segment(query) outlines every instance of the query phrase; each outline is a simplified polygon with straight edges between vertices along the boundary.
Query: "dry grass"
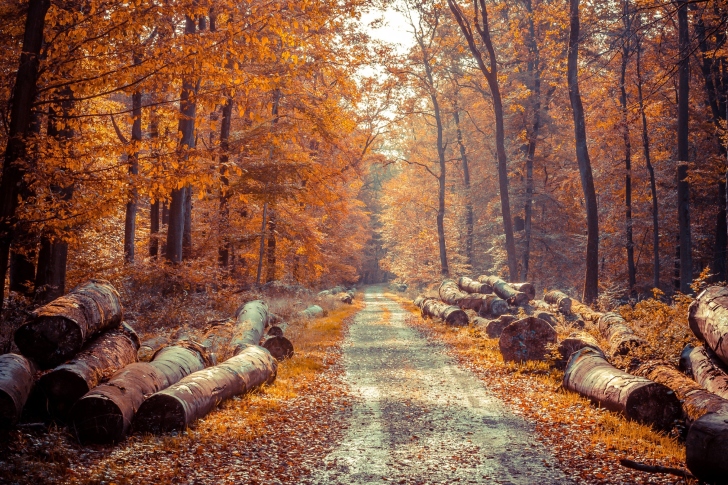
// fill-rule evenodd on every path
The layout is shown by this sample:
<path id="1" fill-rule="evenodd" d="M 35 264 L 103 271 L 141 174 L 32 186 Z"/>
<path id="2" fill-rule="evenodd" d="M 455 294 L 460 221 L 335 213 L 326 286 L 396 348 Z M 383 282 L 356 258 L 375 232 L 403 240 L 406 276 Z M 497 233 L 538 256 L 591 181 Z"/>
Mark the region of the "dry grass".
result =
<path id="1" fill-rule="evenodd" d="M 438 321 L 421 319 L 419 309 L 405 295 L 388 293 L 387 296 L 397 301 L 413 315 L 407 321 L 430 337 L 442 341 L 463 366 L 468 367 L 488 383 L 488 387 L 513 410 L 535 422 L 543 440 L 556 454 L 566 468 L 583 470 L 592 479 L 599 474 L 605 476 L 605 483 L 613 483 L 625 477 L 608 477 L 602 465 L 629 477 L 626 482 L 631 483 L 643 480 L 646 475 L 620 468 L 613 462 L 622 457 L 668 466 L 684 467 L 685 447 L 677 438 L 655 431 L 651 428 L 628 420 L 617 414 L 597 408 L 584 397 L 561 388 L 563 374 L 545 362 L 505 363 L 499 351 L 498 340 L 488 338 L 475 327 L 456 328 L 444 326 Z M 666 483 L 674 483 L 674 478 L 665 478 Z M 567 327 L 560 329 L 560 333 L 568 333 Z M 663 480 L 655 475 L 652 480 Z"/>

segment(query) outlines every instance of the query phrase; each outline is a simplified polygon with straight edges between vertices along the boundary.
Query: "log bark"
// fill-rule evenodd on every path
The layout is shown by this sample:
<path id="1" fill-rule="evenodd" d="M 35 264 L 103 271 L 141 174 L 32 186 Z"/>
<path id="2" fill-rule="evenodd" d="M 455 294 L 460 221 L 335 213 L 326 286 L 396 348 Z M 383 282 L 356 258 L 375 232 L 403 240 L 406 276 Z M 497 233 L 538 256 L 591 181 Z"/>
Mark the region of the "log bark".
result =
<path id="1" fill-rule="evenodd" d="M 489 295 L 482 295 L 482 299 L 481 306 L 478 312 L 480 317 L 486 317 L 490 316 L 497 317 L 506 314 L 509 310 L 509 306 L 507 302 L 493 294 Z"/>
<path id="2" fill-rule="evenodd" d="M 122 318 L 122 309 L 119 295 L 112 285 L 104 280 L 91 280 L 75 288 L 69 293 L 35 310 L 32 314 L 30 320 L 24 324 L 15 332 L 14 339 L 22 354 L 34 360 L 43 368 L 53 367 L 66 361 L 80 351 L 84 344 L 97 334 L 120 325 Z"/>
<path id="3" fill-rule="evenodd" d="M 353 302 L 353 297 L 351 294 L 347 293 L 341 293 L 343 294 L 339 295 L 339 300 L 344 303 L 347 304 L 352 304 Z"/>
<path id="4" fill-rule="evenodd" d="M 527 295 L 529 301 L 535 300 L 536 296 L 536 292 L 535 287 L 532 283 L 526 282 L 521 283 L 508 283 L 514 290 L 519 291 Z"/>
<path id="5" fill-rule="evenodd" d="M 159 336 L 141 342 L 137 355 L 137 360 L 140 362 L 149 362 L 157 351 L 166 346 L 170 343 L 168 338 L 163 336 Z"/>
<path id="6" fill-rule="evenodd" d="M 535 317 L 545 321 L 553 327 L 555 327 L 559 322 L 555 315 L 551 313 L 543 311 L 537 311 L 533 313 L 534 318 Z"/>
<path id="7" fill-rule="evenodd" d="M 25 404 L 34 386 L 34 374 L 36 370 L 33 362 L 20 355 L 9 353 L 0 356 L 0 429 L 7 429 L 13 426 L 18 420 Z"/>
<path id="8" fill-rule="evenodd" d="M 674 392 L 665 386 L 643 377 L 631 375 L 617 369 L 610 364 L 603 353 L 590 347 L 586 347 L 572 354 L 565 369 L 563 384 L 564 388 L 578 393 L 589 398 L 594 403 L 609 410 L 621 413 L 629 419 L 652 425 L 656 428 L 666 430 L 671 428 L 675 420 L 680 417 L 680 404 Z"/>
<path id="9" fill-rule="evenodd" d="M 711 351 L 703 346 L 694 347 L 688 344 L 683 351 L 680 358 L 680 369 L 693 379 L 706 390 L 728 400 L 728 375 L 724 366 Z"/>
<path id="10" fill-rule="evenodd" d="M 311 319 L 319 318 L 325 316 L 325 312 L 321 306 L 317 305 L 313 305 L 298 313 L 304 318 Z"/>
<path id="11" fill-rule="evenodd" d="M 686 464 L 689 470 L 700 480 L 704 483 L 719 484 L 728 484 L 728 440 L 728 415 L 711 413 L 703 416 L 694 422 L 689 428 L 686 440 Z"/>
<path id="12" fill-rule="evenodd" d="M 125 323 L 119 328 L 105 333 L 89 343 L 74 359 L 58 367 L 41 377 L 38 384 L 46 394 L 51 415 L 62 420 L 66 419 L 74 403 L 101 382 L 107 379 L 118 370 L 137 361 L 137 354 L 140 344 L 137 334 Z"/>
<path id="13" fill-rule="evenodd" d="M 529 299 L 527 294 L 516 290 L 504 281 L 496 276 L 480 276 L 477 280 L 488 284 L 492 287 L 495 294 L 512 305 L 522 305 L 527 303 Z"/>
<path id="14" fill-rule="evenodd" d="M 473 280 L 467 277 L 460 277 L 457 282 L 459 288 L 463 291 L 468 293 L 489 294 L 493 293 L 493 288 L 489 284 L 482 282 Z"/>
<path id="15" fill-rule="evenodd" d="M 129 430 L 134 416 L 146 397 L 170 386 L 186 376 L 203 369 L 210 363 L 206 358 L 204 349 L 187 341 L 177 345 L 164 348 L 157 352 L 151 362 L 131 364 L 114 374 L 109 381 L 92 390 L 75 403 L 71 411 L 72 428 L 80 443 L 115 443 L 121 441 Z"/>
<path id="16" fill-rule="evenodd" d="M 705 343 L 706 347 L 710 348 L 723 363 L 728 365 L 728 287 L 710 287 L 703 291 L 689 307 L 689 324 L 692 331 L 698 339 Z"/>
<path id="17" fill-rule="evenodd" d="M 506 302 L 491 294 L 484 294 L 468 292 L 460 290 L 460 285 L 453 280 L 447 279 L 441 283 L 439 290 L 440 299 L 447 304 L 457 306 L 465 310 L 467 309 L 475 311 L 482 315 L 496 314 L 496 316 L 504 313 L 509 310 Z M 469 289 L 485 289 L 482 284 L 470 280 Z M 460 282 L 464 279 L 460 277 Z"/>
<path id="18" fill-rule="evenodd" d="M 499 347 L 505 362 L 511 361 L 520 362 L 531 360 L 546 360 L 548 352 L 547 345 L 556 343 L 557 337 L 556 331 L 546 322 L 540 319 L 532 317 L 527 317 L 510 323 L 502 331 L 499 341 Z"/>
<path id="19" fill-rule="evenodd" d="M 459 301 L 470 294 L 460 290 L 456 282 L 450 279 L 444 279 L 441 284 L 438 291 L 441 300 L 450 305 L 459 306 Z"/>
<path id="20" fill-rule="evenodd" d="M 693 422 L 708 413 L 716 412 L 728 415 L 728 401 L 707 391 L 695 382 L 667 363 L 657 361 L 644 364 L 637 369 L 635 373 L 648 378 L 671 389 L 682 402 L 683 410 L 688 423 Z"/>
<path id="21" fill-rule="evenodd" d="M 584 332 L 576 332 L 571 334 L 566 338 L 560 341 L 557 349 L 560 357 L 555 363 L 557 369 L 564 370 L 572 354 L 586 347 L 592 348 L 601 352 L 599 345 L 596 339 L 589 334 Z"/>
<path id="22" fill-rule="evenodd" d="M 500 318 L 494 320 L 488 321 L 485 327 L 485 332 L 489 338 L 499 338 L 502 333 L 504 328 L 517 319 L 515 316 L 509 315 L 501 315 Z"/>
<path id="23" fill-rule="evenodd" d="M 246 347 L 242 352 L 221 364 L 192 374 L 166 389 L 151 396 L 142 405 L 134 420 L 134 430 L 158 433 L 184 429 L 210 412 L 224 400 L 249 391 L 265 383 L 272 383 L 276 378 L 277 362 L 268 351 L 258 346 Z"/>
<path id="24" fill-rule="evenodd" d="M 557 307 L 558 311 L 565 314 L 570 314 L 572 307 L 572 301 L 570 297 L 564 293 L 560 291 L 556 290 L 551 290 L 544 295 L 544 300 L 548 303 Z"/>
<path id="25" fill-rule="evenodd" d="M 571 299 L 571 312 L 577 315 L 586 321 L 595 322 L 599 320 L 604 313 L 593 311 L 589 306 L 582 303 L 577 300 Z"/>
<path id="26" fill-rule="evenodd" d="M 626 355 L 634 349 L 645 346 L 646 342 L 635 334 L 622 317 L 618 313 L 610 312 L 602 315 L 598 321 L 599 330 L 603 337 L 609 341 L 609 355 L 613 357 L 619 355 Z"/>
<path id="27" fill-rule="evenodd" d="M 434 298 L 424 297 L 418 297 L 414 304 L 418 303 L 423 317 L 435 318 L 439 318 L 448 325 L 457 326 L 463 326 L 468 325 L 469 319 L 466 313 L 458 307 L 444 303 Z"/>

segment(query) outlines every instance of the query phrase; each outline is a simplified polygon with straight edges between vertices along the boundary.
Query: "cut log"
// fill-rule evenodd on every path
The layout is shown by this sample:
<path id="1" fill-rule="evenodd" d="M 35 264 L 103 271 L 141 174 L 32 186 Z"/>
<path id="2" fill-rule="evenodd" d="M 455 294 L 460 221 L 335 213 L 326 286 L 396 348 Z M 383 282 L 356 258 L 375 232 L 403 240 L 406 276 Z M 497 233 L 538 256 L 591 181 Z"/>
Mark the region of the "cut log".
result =
<path id="1" fill-rule="evenodd" d="M 711 413 L 703 416 L 694 422 L 689 428 L 685 444 L 686 448 L 686 464 L 689 470 L 703 483 L 718 484 L 723 485 L 728 484 L 728 437 L 728 415 Z"/>
<path id="2" fill-rule="evenodd" d="M 596 322 L 602 317 L 603 313 L 594 311 L 588 306 L 576 300 L 572 299 L 571 302 L 571 312 L 577 315 L 585 321 Z"/>
<path id="3" fill-rule="evenodd" d="M 479 276 L 478 281 L 486 283 L 492 286 L 494 294 L 507 301 L 511 305 L 522 305 L 528 303 L 529 299 L 525 293 L 516 290 L 504 281 L 496 276 Z"/>
<path id="4" fill-rule="evenodd" d="M 292 343 L 287 338 L 282 335 L 278 336 L 269 336 L 263 340 L 262 346 L 269 351 L 274 358 L 278 361 L 281 361 L 290 358 L 294 355 L 294 349 Z"/>
<path id="5" fill-rule="evenodd" d="M 469 293 L 485 294 L 489 294 L 493 293 L 493 288 L 489 284 L 482 282 L 473 280 L 467 277 L 460 277 L 457 282 L 458 287 L 464 292 Z"/>
<path id="6" fill-rule="evenodd" d="M 255 300 L 246 303 L 237 309 L 235 318 L 220 322 L 216 322 L 211 326 L 203 337 L 202 344 L 214 365 L 222 362 L 237 354 L 244 348 L 251 345 L 258 345 L 263 335 L 268 317 L 268 305 L 261 300 Z"/>
<path id="7" fill-rule="evenodd" d="M 499 338 L 504 328 L 517 319 L 514 315 L 502 315 L 497 319 L 489 321 L 485 327 L 486 334 L 490 338 Z"/>
<path id="8" fill-rule="evenodd" d="M 149 362 L 157 351 L 169 344 L 169 338 L 162 336 L 158 336 L 141 342 L 137 355 L 138 361 L 143 362 Z"/>
<path id="9" fill-rule="evenodd" d="M 698 339 L 705 343 L 706 347 L 710 348 L 723 363 L 728 365 L 728 287 L 710 287 L 703 291 L 689 307 L 689 324 L 692 331 Z"/>
<path id="10" fill-rule="evenodd" d="M 728 399 L 728 374 L 723 364 L 710 350 L 703 346 L 694 347 L 688 344 L 681 353 L 680 362 L 680 369 L 695 380 L 698 384 L 707 390 L 725 399 Z"/>
<path id="11" fill-rule="evenodd" d="M 544 300 L 548 303 L 557 307 L 558 311 L 565 314 L 570 314 L 572 307 L 572 301 L 570 297 L 564 293 L 560 291 L 556 290 L 552 290 L 544 294 Z"/>
<path id="12" fill-rule="evenodd" d="M 34 386 L 34 376 L 36 369 L 32 361 L 20 355 L 9 353 L 0 356 L 0 429 L 8 429 L 15 425 Z"/>
<path id="13" fill-rule="evenodd" d="M 15 342 L 22 354 L 32 359 L 44 368 L 51 368 L 64 362 L 80 351 L 84 344 L 103 331 L 118 327 L 122 320 L 122 310 L 119 294 L 111 284 L 104 280 L 90 280 L 74 289 L 69 293 L 33 311 L 30 320 L 17 329 L 14 335 Z"/>
<path id="14" fill-rule="evenodd" d="M 541 361 L 546 360 L 549 352 L 547 345 L 556 343 L 557 337 L 556 331 L 546 322 L 540 319 L 532 317 L 528 317 L 512 322 L 503 329 L 499 341 L 499 347 L 505 362 L 511 361 L 520 362 L 532 360 Z"/>
<path id="15" fill-rule="evenodd" d="M 588 347 L 595 349 L 602 352 L 596 339 L 589 334 L 584 332 L 577 332 L 571 334 L 560 342 L 557 349 L 560 357 L 555 363 L 556 367 L 561 370 L 565 369 L 569 359 L 573 353 L 577 352 L 583 348 Z"/>
<path id="16" fill-rule="evenodd" d="M 543 311 L 536 311 L 533 315 L 534 317 L 539 318 L 545 321 L 551 325 L 553 327 L 555 327 L 559 322 L 556 316 L 551 313 Z"/>
<path id="17" fill-rule="evenodd" d="M 442 301 L 450 305 L 460 306 L 459 302 L 470 294 L 469 293 L 461 291 L 455 281 L 450 279 L 445 279 L 441 284 L 439 288 L 439 296 Z M 477 299 L 478 302 L 480 299 Z"/>
<path id="18" fill-rule="evenodd" d="M 307 319 L 312 319 L 319 318 L 325 316 L 325 312 L 321 306 L 317 305 L 313 305 L 298 313 L 300 316 Z"/>
<path id="19" fill-rule="evenodd" d="M 349 293 L 343 293 L 338 296 L 338 297 L 340 301 L 346 304 L 352 304 L 353 302 L 353 295 Z"/>
<path id="20" fill-rule="evenodd" d="M 41 377 L 38 383 L 44 391 L 48 401 L 49 411 L 53 417 L 65 420 L 73 404 L 93 388 L 120 369 L 137 361 L 137 354 L 140 344 L 137 334 L 125 323 L 120 328 L 112 330 L 101 335 L 92 341 L 72 360 L 58 367 Z"/>
<path id="21" fill-rule="evenodd" d="M 508 283 L 514 290 L 524 293 L 528 296 L 528 301 L 535 300 L 536 294 L 535 286 L 531 283 L 527 282 L 521 283 Z"/>
<path id="22" fill-rule="evenodd" d="M 504 300 L 493 294 L 489 295 L 482 295 L 482 301 L 480 309 L 478 312 L 481 317 L 495 316 L 496 317 L 506 314 L 509 310 L 508 303 Z"/>
<path id="23" fill-rule="evenodd" d="M 613 312 L 603 314 L 599 319 L 598 324 L 599 330 L 602 335 L 609 343 L 609 355 L 613 357 L 619 355 L 626 355 L 634 349 L 645 346 L 646 341 L 637 336 L 631 328 L 627 324 L 622 316 Z"/>
<path id="24" fill-rule="evenodd" d="M 667 387 L 644 377 L 635 376 L 619 370 L 612 366 L 601 351 L 587 347 L 573 353 L 566 366 L 563 382 L 564 388 L 578 393 L 589 398 L 593 402 L 605 408 L 622 414 L 629 419 L 651 425 L 662 430 L 670 429 L 681 414 L 680 404 L 675 393 Z"/>
<path id="25" fill-rule="evenodd" d="M 663 362 L 650 362 L 639 367 L 635 373 L 648 378 L 673 390 L 682 403 L 684 413 L 688 422 L 694 421 L 708 413 L 715 412 L 728 415 L 728 401 L 706 390 L 672 366 Z"/>
<path id="26" fill-rule="evenodd" d="M 134 420 L 134 430 L 157 433 L 184 429 L 209 413 L 224 400 L 249 391 L 254 388 L 265 383 L 272 383 L 276 377 L 277 365 L 276 361 L 268 351 L 258 346 L 252 346 L 245 349 L 239 354 L 221 364 L 192 374 L 166 389 L 151 396 L 142 405 Z"/>
<path id="27" fill-rule="evenodd" d="M 189 341 L 185 341 L 177 345 L 163 348 L 154 355 L 152 362 L 131 364 L 113 375 L 110 380 L 92 390 L 76 402 L 71 411 L 72 428 L 80 443 L 115 443 L 121 441 L 129 430 L 133 417 L 146 397 L 179 381 L 184 377 L 204 369 L 210 362 L 206 360 L 204 348 Z"/>
<path id="28" fill-rule="evenodd" d="M 446 304 L 434 298 L 429 298 L 425 297 L 420 300 L 420 305 L 422 316 L 431 318 L 435 317 L 440 319 L 448 325 L 457 326 L 463 326 L 468 325 L 469 319 L 467 315 L 463 310 L 456 306 Z"/>

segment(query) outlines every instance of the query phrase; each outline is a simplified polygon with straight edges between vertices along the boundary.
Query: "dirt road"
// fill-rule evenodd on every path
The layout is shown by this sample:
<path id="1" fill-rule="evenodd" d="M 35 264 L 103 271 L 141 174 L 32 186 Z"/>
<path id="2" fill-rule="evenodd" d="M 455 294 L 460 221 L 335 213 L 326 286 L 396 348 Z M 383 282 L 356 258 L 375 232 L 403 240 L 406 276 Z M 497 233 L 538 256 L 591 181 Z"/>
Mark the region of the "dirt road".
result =
<path id="1" fill-rule="evenodd" d="M 556 467 L 554 458 L 534 439 L 531 428 L 525 421 L 509 412 L 487 389 L 475 375 L 456 366 L 441 347 L 428 341 L 405 323 L 406 311 L 398 304 L 383 295 L 380 286 L 367 289 L 365 298 L 366 306 L 356 317 L 344 346 L 344 361 L 347 382 L 358 399 L 349 420 L 347 433 L 342 443 L 325 459 L 326 469 L 314 474 L 308 483 L 323 484 L 361 484 L 384 483 L 424 484 L 446 483 L 559 484 L 573 483 Z"/>

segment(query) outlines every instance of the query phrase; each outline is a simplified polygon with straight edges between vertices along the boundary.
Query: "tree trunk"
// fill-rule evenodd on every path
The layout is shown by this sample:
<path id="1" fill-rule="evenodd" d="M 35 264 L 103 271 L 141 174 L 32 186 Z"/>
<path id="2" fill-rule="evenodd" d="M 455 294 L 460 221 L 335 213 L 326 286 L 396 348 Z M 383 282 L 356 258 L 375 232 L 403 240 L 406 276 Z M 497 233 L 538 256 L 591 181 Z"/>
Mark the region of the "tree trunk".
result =
<path id="1" fill-rule="evenodd" d="M 18 420 L 34 385 L 35 366 L 31 361 L 20 355 L 9 353 L 0 356 L 0 429 L 7 429 L 12 427 Z"/>
<path id="2" fill-rule="evenodd" d="M 449 272 L 444 224 L 445 210 L 446 171 L 445 148 L 443 138 L 443 128 L 439 105 L 437 97 L 434 93 L 434 87 L 431 87 L 431 97 L 437 128 L 437 148 L 439 164 L 438 185 L 438 209 L 436 221 L 437 227 L 439 253 L 441 269 L 441 275 L 448 276 Z M 432 85 L 432 78 L 428 68 L 426 68 L 431 83 Z"/>
<path id="3" fill-rule="evenodd" d="M 725 365 L 709 350 L 703 346 L 694 347 L 689 343 L 681 353 L 680 362 L 680 369 L 697 382 L 697 383 L 708 391 L 728 400 L 728 375 L 726 372 Z"/>
<path id="4" fill-rule="evenodd" d="M 220 148 L 221 152 L 220 159 L 221 188 L 220 203 L 220 220 L 218 228 L 219 248 L 218 253 L 219 265 L 224 268 L 228 268 L 230 255 L 229 220 L 230 213 L 229 206 L 229 182 L 227 165 L 229 162 L 229 152 L 230 150 L 229 141 L 233 108 L 233 100 L 231 96 L 228 96 L 225 104 L 222 109 L 222 116 L 220 136 Z"/>
<path id="5" fill-rule="evenodd" d="M 643 377 L 634 376 L 621 371 L 610 365 L 603 353 L 590 347 L 586 347 L 574 353 L 568 361 L 564 374 L 563 387 L 587 397 L 596 404 L 609 410 L 617 412 L 632 420 L 646 424 L 650 424 L 661 430 L 669 430 L 681 415 L 680 404 L 674 392 L 665 386 Z"/>
<path id="6" fill-rule="evenodd" d="M 619 355 L 627 355 L 634 349 L 648 345 L 643 339 L 637 336 L 631 328 L 627 324 L 623 317 L 616 313 L 611 312 L 603 314 L 599 319 L 598 324 L 599 330 L 602 335 L 609 343 L 609 355 L 612 357 Z"/>
<path id="7" fill-rule="evenodd" d="M 26 155 L 26 138 L 32 122 L 32 107 L 36 94 L 39 60 L 43 37 L 46 14 L 50 6 L 50 0 L 29 0 L 19 65 L 15 78 L 15 82 L 10 103 L 10 114 L 7 129 L 7 142 L 0 181 L 0 281 L 4 282 L 6 277 L 18 203 L 18 195 L 25 172 L 24 164 L 15 163 Z M 5 293 L 5 285 L 0 283 L 0 313 L 3 308 Z"/>
<path id="8" fill-rule="evenodd" d="M 165 256 L 167 260 L 173 263 L 179 263 L 183 260 L 185 227 L 186 223 L 186 210 L 189 205 L 186 199 L 191 194 L 187 187 L 180 187 L 172 190 L 169 214 L 169 220 Z M 184 78 L 180 98 L 180 114 L 178 129 L 181 135 L 179 157 L 184 158 L 188 157 L 185 151 L 195 147 L 195 120 L 196 114 L 195 85 L 190 78 Z M 193 17 L 185 16 L 185 36 L 196 35 L 196 25 Z"/>
<path id="9" fill-rule="evenodd" d="M 472 268 L 473 262 L 473 249 L 474 219 L 471 192 L 470 174 L 469 165 L 460 125 L 460 119 L 456 93 L 454 105 L 453 117 L 456 128 L 456 137 L 459 149 L 461 162 L 463 171 L 463 180 L 465 196 L 465 224 L 466 230 L 465 247 L 466 264 Z"/>
<path id="10" fill-rule="evenodd" d="M 22 354 L 31 358 L 44 368 L 54 367 L 77 354 L 86 342 L 99 333 L 119 326 L 122 319 L 122 310 L 119 294 L 108 281 L 93 279 L 73 289 L 70 293 L 51 302 L 33 311 L 30 320 L 17 329 L 14 336 L 15 342 Z"/>
<path id="11" fill-rule="evenodd" d="M 269 215 L 266 258 L 266 283 L 274 281 L 276 278 L 276 232 L 275 234 L 276 226 L 276 212 L 271 209 Z"/>
<path id="12" fill-rule="evenodd" d="M 133 119 L 131 139 L 133 153 L 129 155 L 129 165 L 130 183 L 131 187 L 128 201 L 126 207 L 124 237 L 124 257 L 126 263 L 133 263 L 135 258 L 136 214 L 137 216 L 138 193 L 136 176 L 139 174 L 139 148 L 142 138 L 141 124 L 142 112 L 142 97 L 141 92 L 135 91 L 132 96 L 132 113 Z M 134 64 L 136 65 L 140 64 L 141 60 L 135 55 Z"/>
<path id="13" fill-rule="evenodd" d="M 190 342 L 184 342 L 177 345 L 164 348 L 157 352 L 151 363 L 137 363 L 131 364 L 117 372 L 105 383 L 95 388 L 78 400 L 71 410 L 72 428 L 81 444 L 92 443 L 116 443 L 122 440 L 129 430 L 133 417 L 146 397 L 170 386 L 185 377 L 206 367 L 204 351 Z"/>
<path id="14" fill-rule="evenodd" d="M 677 0 L 678 7 L 679 63 L 678 107 L 677 126 L 677 191 L 679 232 L 680 266 L 679 291 L 685 294 L 691 293 L 692 273 L 692 252 L 690 218 L 689 184 L 687 180 L 689 156 L 689 89 L 690 67 L 690 41 L 688 29 L 688 0 Z"/>
<path id="15" fill-rule="evenodd" d="M 467 314 L 461 309 L 455 306 L 449 305 L 440 301 L 435 298 L 423 297 L 418 297 L 414 303 L 421 309 L 422 317 L 435 318 L 439 318 L 448 325 L 455 326 L 463 326 L 468 325 L 469 321 Z"/>
<path id="16" fill-rule="evenodd" d="M 578 78 L 578 54 L 580 37 L 579 30 L 579 0 L 570 0 L 570 29 L 567 60 L 568 82 L 568 88 L 574 123 L 576 151 L 586 208 L 587 230 L 586 268 L 583 296 L 584 303 L 593 304 L 598 296 L 599 233 L 598 212 L 596 196 L 590 159 L 588 151 L 584 111 L 580 94 Z"/>
<path id="17" fill-rule="evenodd" d="M 119 328 L 105 333 L 89 343 L 85 348 L 70 361 L 57 367 L 52 371 L 42 376 L 38 383 L 48 399 L 49 409 L 53 416 L 65 420 L 75 402 L 100 383 L 122 368 L 137 361 L 137 354 L 140 344 L 137 334 L 125 324 Z"/>
<path id="18" fill-rule="evenodd" d="M 630 296 L 634 295 L 636 280 L 636 271 L 634 257 L 633 226 L 632 213 L 632 173 L 631 162 L 632 154 L 629 127 L 626 82 L 626 73 L 631 52 L 632 32 L 632 15 L 629 0 L 625 0 L 623 12 L 624 36 L 621 55 L 620 86 L 620 101 L 622 116 L 622 125 L 621 129 L 624 143 L 625 171 L 625 227 L 629 290 Z"/>
<path id="19" fill-rule="evenodd" d="M 256 276 L 256 285 L 260 285 L 261 283 L 262 272 L 266 234 L 267 217 L 268 209 L 268 203 L 266 202 L 264 203 L 263 212 L 262 225 L 261 229 L 260 240 L 259 254 L 257 271 Z"/>
<path id="20" fill-rule="evenodd" d="M 682 408 L 689 424 L 708 413 L 716 413 L 728 415 L 728 401 L 709 392 L 687 377 L 671 365 L 661 362 L 651 362 L 638 368 L 636 373 L 671 389 L 682 403 Z"/>
<path id="21" fill-rule="evenodd" d="M 499 348 L 504 360 L 508 362 L 543 361 L 547 359 L 549 350 L 546 346 L 557 343 L 557 334 L 553 327 L 539 318 L 527 317 L 510 323 L 502 330 L 499 340 Z"/>
<path id="22" fill-rule="evenodd" d="M 525 282 L 523 283 L 508 283 L 512 288 L 518 292 L 526 293 L 529 301 L 535 300 L 536 294 L 535 286 L 531 283 Z"/>
<path id="23" fill-rule="evenodd" d="M 728 453 L 728 414 L 711 414 L 705 415 L 694 422 L 689 428 L 685 444 L 686 448 L 686 464 L 689 470 L 703 483 L 719 484 L 723 485 L 728 483 L 728 461 L 726 457 Z"/>
<path id="24" fill-rule="evenodd" d="M 560 357 L 555 363 L 556 369 L 564 370 L 572 354 L 586 347 L 602 352 L 596 339 L 586 332 L 578 332 L 570 334 L 567 338 L 560 341 L 557 350 L 560 356 Z"/>
<path id="25" fill-rule="evenodd" d="M 484 277 L 479 277 L 479 281 L 482 281 L 492 286 L 494 293 L 512 305 L 522 305 L 528 303 L 529 299 L 527 294 L 516 290 L 504 281 L 496 276 L 488 276 L 481 280 Z"/>
<path id="26" fill-rule="evenodd" d="M 638 102 L 642 125 L 642 136 L 643 152 L 650 179 L 651 200 L 652 206 L 653 234 L 653 288 L 660 288 L 660 263 L 659 240 L 659 208 L 656 189 L 656 182 L 654 168 L 651 162 L 649 134 L 644 104 L 642 85 L 643 83 L 641 71 L 641 37 L 637 36 L 636 57 L 637 82 L 638 94 Z M 641 25 L 637 28 L 641 29 Z"/>
<path id="27" fill-rule="evenodd" d="M 159 241 L 160 219 L 160 206 L 159 195 L 155 195 L 155 200 L 151 203 L 150 212 L 150 229 L 149 256 L 156 259 L 159 254 Z M 149 128 L 150 138 L 153 145 L 152 152 L 152 156 L 158 163 L 158 153 L 156 149 L 156 145 L 159 135 L 159 127 L 157 114 L 153 108 Z"/>
<path id="28" fill-rule="evenodd" d="M 192 207 L 193 191 L 192 187 L 189 185 L 185 188 L 184 215 L 183 241 L 182 244 L 183 260 L 188 260 L 192 258 L 192 248 L 193 250 L 192 241 Z"/>
<path id="29" fill-rule="evenodd" d="M 728 365 L 728 288 L 722 287 L 710 287 L 702 292 L 690 305 L 688 317 L 690 327 L 694 335 L 706 345 L 723 363 Z"/>
<path id="30" fill-rule="evenodd" d="M 187 376 L 175 384 L 153 395 L 144 401 L 134 419 L 134 430 L 157 433 L 184 429 L 216 408 L 222 401 L 247 392 L 263 384 L 270 384 L 275 380 L 277 369 L 277 362 L 268 351 L 254 344 L 223 363 Z"/>
<path id="31" fill-rule="evenodd" d="M 489 294 L 493 293 L 493 288 L 486 283 L 478 281 L 473 280 L 467 277 L 460 277 L 457 281 L 458 287 L 463 291 L 468 293 Z"/>
<path id="32" fill-rule="evenodd" d="M 557 307 L 558 311 L 564 314 L 570 314 L 572 307 L 572 299 L 562 292 L 557 290 L 552 290 L 544 294 L 544 300 L 548 303 Z"/>

